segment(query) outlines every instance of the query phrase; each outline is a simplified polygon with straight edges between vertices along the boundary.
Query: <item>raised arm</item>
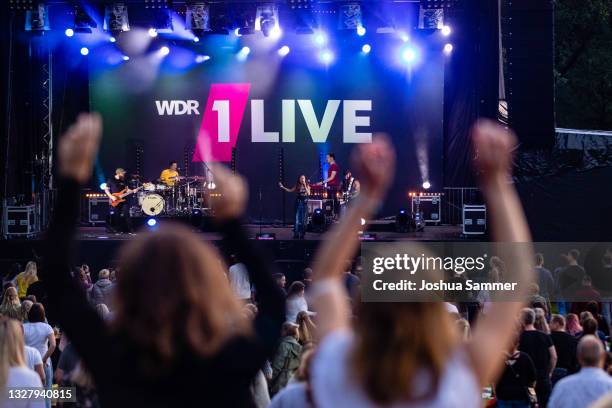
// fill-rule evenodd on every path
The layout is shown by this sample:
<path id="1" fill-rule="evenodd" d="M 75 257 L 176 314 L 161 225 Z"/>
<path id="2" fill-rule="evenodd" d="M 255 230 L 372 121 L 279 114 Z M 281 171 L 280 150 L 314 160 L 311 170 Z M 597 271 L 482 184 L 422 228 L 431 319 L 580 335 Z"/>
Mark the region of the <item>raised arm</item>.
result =
<path id="1" fill-rule="evenodd" d="M 272 263 L 265 255 L 260 248 L 255 248 L 241 224 L 240 219 L 244 212 L 247 201 L 247 188 L 246 183 L 242 177 L 234 175 L 224 167 L 216 165 L 213 169 L 221 198 L 215 214 L 219 223 L 220 229 L 229 246 L 248 270 L 251 282 L 257 290 L 259 312 L 254 322 L 256 334 L 265 353 L 272 353 L 280 335 L 280 330 L 285 318 L 285 297 L 272 277 L 273 273 Z"/>
<path id="2" fill-rule="evenodd" d="M 473 129 L 473 145 L 476 156 L 475 163 L 480 173 L 480 188 L 484 195 L 488 211 L 493 240 L 501 243 L 500 248 L 507 267 L 506 281 L 517 282 L 518 290 L 513 293 L 514 301 L 493 301 L 490 310 L 480 317 L 475 328 L 472 340 L 467 346 L 476 374 L 482 385 L 488 384 L 500 375 L 503 365 L 502 350 L 506 350 L 516 332 L 516 316 L 524 305 L 521 299 L 526 299 L 528 284 L 533 278 L 534 268 L 532 264 L 533 256 L 530 243 L 531 237 L 523 210 L 516 191 L 510 183 L 512 160 L 512 150 L 516 144 L 516 137 L 512 132 L 491 121 L 479 121 Z"/>
<path id="3" fill-rule="evenodd" d="M 284 186 L 282 182 L 279 182 L 279 187 L 283 190 L 287 192 L 294 192 L 295 190 L 295 186 L 291 188 L 288 188 Z"/>
<path id="4" fill-rule="evenodd" d="M 104 356 L 104 346 L 108 334 L 104 323 L 86 299 L 85 294 L 70 275 L 73 252 L 74 238 L 79 210 L 79 188 L 90 178 L 101 135 L 101 120 L 98 114 L 82 114 L 74 125 L 61 138 L 59 143 L 58 158 L 60 180 L 59 184 L 58 199 L 55 206 L 54 213 L 46 238 L 41 275 L 48 292 L 48 307 L 70 339 L 74 343 L 78 353 L 82 356 L 90 367 L 96 364 L 103 364 Z"/>
<path id="5" fill-rule="evenodd" d="M 319 338 L 324 338 L 329 332 L 349 326 L 349 305 L 347 299 L 347 294 L 341 282 L 343 276 L 345 260 L 354 257 L 359 242 L 358 233 L 361 228 L 361 218 L 368 219 L 374 214 L 384 197 L 394 174 L 395 164 L 395 152 L 387 138 L 383 136 L 377 136 L 372 143 L 358 146 L 353 153 L 353 166 L 361 175 L 363 181 L 362 186 L 362 192 L 338 224 L 331 229 L 325 236 L 313 262 L 313 285 L 311 296 L 314 311 L 321 311 L 317 316 L 317 329 Z"/>

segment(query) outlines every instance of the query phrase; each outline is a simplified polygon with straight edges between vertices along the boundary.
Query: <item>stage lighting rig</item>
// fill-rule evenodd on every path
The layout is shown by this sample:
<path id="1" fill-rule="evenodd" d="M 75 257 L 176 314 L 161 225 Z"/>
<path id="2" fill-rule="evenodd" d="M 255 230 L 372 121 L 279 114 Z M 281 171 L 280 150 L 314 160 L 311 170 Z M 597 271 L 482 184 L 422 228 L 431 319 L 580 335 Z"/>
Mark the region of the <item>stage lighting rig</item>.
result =
<path id="1" fill-rule="evenodd" d="M 194 34 L 201 33 L 211 31 L 210 24 L 210 7 L 207 3 L 201 2 L 193 2 L 187 4 L 186 9 L 186 29 L 191 30 Z"/>
<path id="2" fill-rule="evenodd" d="M 48 7 L 44 2 L 40 1 L 27 10 L 26 12 L 25 31 L 37 31 L 41 32 L 50 30 Z"/>
<path id="3" fill-rule="evenodd" d="M 110 32 L 114 35 L 122 32 L 129 31 L 130 29 L 127 4 L 124 2 L 113 2 L 105 7 L 104 30 Z"/>
<path id="4" fill-rule="evenodd" d="M 92 33 L 93 29 L 97 28 L 97 23 L 93 19 L 83 8 L 80 4 L 75 4 L 74 11 L 75 16 L 74 19 L 74 25 L 73 32 L 78 33 Z"/>
<path id="5" fill-rule="evenodd" d="M 445 10 L 446 10 L 458 4 L 458 0 L 420 0 L 419 21 L 419 29 L 442 29 L 444 26 L 444 20 Z"/>
<path id="6" fill-rule="evenodd" d="M 287 0 L 287 4 L 293 15 L 294 21 L 294 25 L 296 34 L 313 34 L 317 25 L 313 14 L 312 7 L 313 0 Z"/>
<path id="7" fill-rule="evenodd" d="M 280 28 L 278 16 L 278 9 L 275 4 L 269 3 L 257 7 L 255 26 L 255 29 L 262 32 L 265 37 L 274 36 L 280 36 Z"/>
<path id="8" fill-rule="evenodd" d="M 352 3 L 342 4 L 339 7 L 339 13 L 338 28 L 341 30 L 365 30 L 363 26 L 362 17 L 362 11 L 360 3 L 356 2 L 350 2 Z M 365 31 L 362 32 L 365 34 Z"/>

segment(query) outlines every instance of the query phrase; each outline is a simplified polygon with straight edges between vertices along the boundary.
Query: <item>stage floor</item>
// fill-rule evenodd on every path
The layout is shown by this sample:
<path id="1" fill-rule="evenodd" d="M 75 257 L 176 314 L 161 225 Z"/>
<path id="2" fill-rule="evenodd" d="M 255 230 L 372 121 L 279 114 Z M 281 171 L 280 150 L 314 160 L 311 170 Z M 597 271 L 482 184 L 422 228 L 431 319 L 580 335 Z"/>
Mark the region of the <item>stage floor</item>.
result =
<path id="1" fill-rule="evenodd" d="M 453 241 L 466 239 L 461 234 L 461 226 L 427 226 L 423 231 L 417 232 L 400 233 L 392 231 L 381 230 L 380 224 L 373 224 L 368 228 L 366 228 L 366 232 L 370 234 L 374 234 L 377 241 Z M 82 241 L 115 240 L 130 240 L 136 235 L 107 233 L 104 227 L 80 227 L 78 233 L 78 239 Z M 298 241 L 293 239 L 293 232 L 290 226 L 260 225 L 247 224 L 246 227 L 250 238 L 256 238 L 257 234 L 262 233 L 270 233 L 274 234 L 276 240 L 287 241 Z M 323 233 L 306 232 L 305 241 L 320 241 L 324 235 Z M 213 241 L 221 239 L 220 235 L 214 232 L 209 232 L 203 231 L 201 234 L 205 240 Z"/>

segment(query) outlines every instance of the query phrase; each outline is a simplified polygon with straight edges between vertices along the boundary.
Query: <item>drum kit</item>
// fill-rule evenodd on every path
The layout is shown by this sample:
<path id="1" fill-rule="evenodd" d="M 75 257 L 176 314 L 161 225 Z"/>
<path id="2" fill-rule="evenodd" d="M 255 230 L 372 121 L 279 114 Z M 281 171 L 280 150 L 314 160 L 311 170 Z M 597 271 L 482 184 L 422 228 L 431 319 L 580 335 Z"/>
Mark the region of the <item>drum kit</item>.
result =
<path id="1" fill-rule="evenodd" d="M 143 184 L 143 188 L 137 193 L 137 205 L 133 205 L 131 209 L 131 215 L 135 216 L 143 214 L 147 216 L 174 216 L 186 214 L 190 214 L 193 210 L 208 210 L 206 196 L 214 187 L 213 183 L 207 184 L 205 177 L 199 176 L 193 176 L 191 177 L 176 177 L 175 182 L 172 186 L 158 182 Z"/>

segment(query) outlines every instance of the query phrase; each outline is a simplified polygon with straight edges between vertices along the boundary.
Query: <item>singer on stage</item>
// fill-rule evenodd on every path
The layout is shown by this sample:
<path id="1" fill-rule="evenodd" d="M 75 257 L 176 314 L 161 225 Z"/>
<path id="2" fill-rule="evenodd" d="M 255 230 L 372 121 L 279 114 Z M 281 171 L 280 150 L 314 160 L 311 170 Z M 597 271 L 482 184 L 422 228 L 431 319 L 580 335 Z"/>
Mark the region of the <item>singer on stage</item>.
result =
<path id="1" fill-rule="evenodd" d="M 308 196 L 310 195 L 310 186 L 305 175 L 300 175 L 295 185 L 291 188 L 285 187 L 282 182 L 279 182 L 279 187 L 287 192 L 296 192 L 295 209 L 295 220 L 293 230 L 293 239 L 304 239 L 306 228 L 306 209 Z"/>

